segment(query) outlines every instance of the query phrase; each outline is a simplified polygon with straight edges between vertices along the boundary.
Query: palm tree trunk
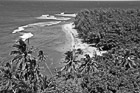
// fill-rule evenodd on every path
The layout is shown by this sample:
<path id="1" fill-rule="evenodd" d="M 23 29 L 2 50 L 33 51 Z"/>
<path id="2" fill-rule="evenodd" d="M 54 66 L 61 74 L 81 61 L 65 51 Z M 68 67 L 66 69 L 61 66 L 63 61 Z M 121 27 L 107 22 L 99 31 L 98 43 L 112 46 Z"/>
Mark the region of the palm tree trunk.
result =
<path id="1" fill-rule="evenodd" d="M 52 77 L 53 75 L 49 67 L 45 61 L 45 64 L 51 74 Z"/>
<path id="2" fill-rule="evenodd" d="M 29 44 L 29 38 L 27 40 L 28 42 L 28 46 Z"/>

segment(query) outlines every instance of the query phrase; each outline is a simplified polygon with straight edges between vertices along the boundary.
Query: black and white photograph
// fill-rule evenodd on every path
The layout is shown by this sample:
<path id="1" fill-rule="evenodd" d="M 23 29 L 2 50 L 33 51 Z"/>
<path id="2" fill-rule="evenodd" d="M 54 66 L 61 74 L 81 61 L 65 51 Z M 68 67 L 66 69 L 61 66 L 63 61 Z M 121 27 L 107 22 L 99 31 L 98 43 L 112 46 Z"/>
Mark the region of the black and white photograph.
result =
<path id="1" fill-rule="evenodd" d="M 140 0 L 0 0 L 0 93 L 140 93 Z"/>

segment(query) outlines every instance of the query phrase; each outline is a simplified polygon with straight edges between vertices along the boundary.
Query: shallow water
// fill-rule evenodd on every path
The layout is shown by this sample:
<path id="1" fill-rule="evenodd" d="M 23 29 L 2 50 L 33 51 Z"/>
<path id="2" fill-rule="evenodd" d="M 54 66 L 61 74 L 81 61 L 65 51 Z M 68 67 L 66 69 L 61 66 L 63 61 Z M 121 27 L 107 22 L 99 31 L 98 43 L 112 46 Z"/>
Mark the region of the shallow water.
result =
<path id="1" fill-rule="evenodd" d="M 10 55 L 9 57 L 9 52 L 13 49 L 12 47 L 13 43 L 22 35 L 18 33 L 13 34 L 12 32 L 19 27 L 24 26 L 31 24 L 33 24 L 45 22 L 56 21 L 56 14 L 63 14 L 63 12 L 72 14 L 86 8 L 90 9 L 95 8 L 139 8 L 140 6 L 139 7 L 140 2 L 57 2 L 59 1 L 53 2 L 23 2 L 5 1 L 0 1 L 0 59 L 2 58 L 3 60 L 8 61 L 11 57 Z M 61 25 L 71 21 L 72 20 L 64 20 L 66 19 L 65 17 L 67 16 L 63 16 L 58 20 L 62 22 L 61 23 L 48 26 L 47 25 L 39 26 L 41 24 L 34 26 L 33 26 L 26 28 L 25 29 L 22 33 L 31 33 L 34 35 L 33 36 L 30 40 L 30 44 L 39 49 L 43 50 L 45 54 L 49 56 L 48 63 L 48 64 L 52 71 L 55 67 L 58 67 L 62 65 L 59 63 L 63 55 L 64 54 L 60 51 L 65 44 L 66 42 L 66 38 L 65 34 L 62 30 Z M 52 16 L 46 19 L 37 19 L 37 17 L 41 17 L 43 15 L 50 15 Z M 43 72 L 48 74 L 47 68 L 45 68 L 47 72 Z"/>

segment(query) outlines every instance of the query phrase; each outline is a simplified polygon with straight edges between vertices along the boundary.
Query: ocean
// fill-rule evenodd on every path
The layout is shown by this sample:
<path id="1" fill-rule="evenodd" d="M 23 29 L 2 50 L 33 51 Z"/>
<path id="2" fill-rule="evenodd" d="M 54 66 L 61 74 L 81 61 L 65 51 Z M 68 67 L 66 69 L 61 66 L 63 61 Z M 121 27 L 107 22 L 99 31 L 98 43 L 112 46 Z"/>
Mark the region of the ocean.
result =
<path id="1" fill-rule="evenodd" d="M 89 1 L 54 1 L 39 2 L 23 1 L 0 1 L 0 57 L 1 63 L 4 62 L 8 62 L 11 57 L 9 54 L 11 50 L 13 50 L 12 46 L 17 39 L 22 38 L 25 40 L 27 37 L 31 37 L 30 40 L 30 44 L 36 48 L 36 49 L 40 49 L 44 51 L 44 53 L 48 59 L 48 64 L 52 71 L 53 71 L 56 66 L 56 68 L 62 66 L 59 63 L 64 55 L 63 51 L 59 51 L 60 48 L 63 48 L 66 42 L 66 38 L 65 34 L 62 30 L 61 25 L 65 24 L 66 23 L 72 22 L 74 18 L 74 14 L 82 10 L 83 9 L 106 8 L 140 8 L 140 2 L 138 1 L 131 1 L 123 2 L 125 1 L 118 2 L 114 2 L 106 1 L 108 2 L 103 2 L 93 1 L 95 2 Z M 48 72 L 47 67 L 45 71 L 44 69 L 44 74 Z"/>

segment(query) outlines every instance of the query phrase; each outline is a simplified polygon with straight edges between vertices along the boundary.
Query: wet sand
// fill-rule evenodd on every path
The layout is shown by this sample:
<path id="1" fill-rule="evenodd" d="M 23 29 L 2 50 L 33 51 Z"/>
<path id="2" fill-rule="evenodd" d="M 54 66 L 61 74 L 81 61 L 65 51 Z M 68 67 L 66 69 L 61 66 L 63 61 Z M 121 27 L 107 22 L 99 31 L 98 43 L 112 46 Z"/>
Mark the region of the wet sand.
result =
<path id="1" fill-rule="evenodd" d="M 62 26 L 62 30 L 65 32 L 67 39 L 67 44 L 65 46 L 65 50 L 66 52 L 69 48 L 69 50 L 78 49 L 82 49 L 84 53 L 83 54 L 83 55 L 87 54 L 91 57 L 95 56 L 95 54 L 100 55 L 98 56 L 102 56 L 103 53 L 106 53 L 106 51 L 100 51 L 95 47 L 91 47 L 89 44 L 85 43 L 82 42 L 81 39 L 78 38 L 78 34 L 75 28 L 74 30 L 74 26 L 75 27 L 73 23 L 67 23 L 69 24 L 65 24 Z"/>

